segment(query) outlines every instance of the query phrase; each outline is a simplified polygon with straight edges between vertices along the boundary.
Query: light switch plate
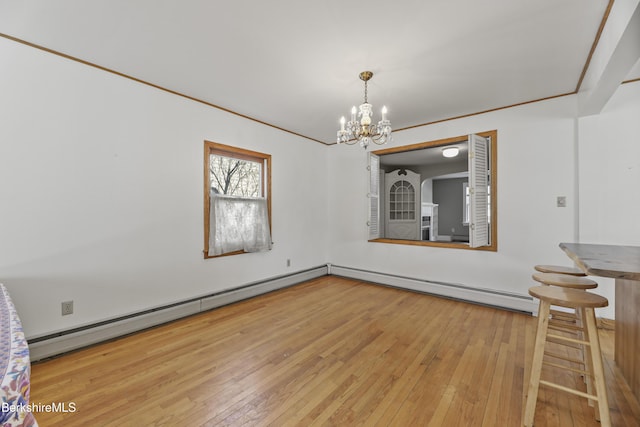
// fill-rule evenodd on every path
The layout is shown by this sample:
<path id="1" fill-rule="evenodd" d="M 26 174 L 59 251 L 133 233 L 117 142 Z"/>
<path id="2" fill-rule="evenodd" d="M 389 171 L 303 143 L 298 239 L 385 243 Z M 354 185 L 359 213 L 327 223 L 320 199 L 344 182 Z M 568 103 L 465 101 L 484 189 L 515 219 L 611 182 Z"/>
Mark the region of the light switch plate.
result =
<path id="1" fill-rule="evenodd" d="M 558 196 L 557 199 L 557 207 L 566 207 L 566 196 Z"/>

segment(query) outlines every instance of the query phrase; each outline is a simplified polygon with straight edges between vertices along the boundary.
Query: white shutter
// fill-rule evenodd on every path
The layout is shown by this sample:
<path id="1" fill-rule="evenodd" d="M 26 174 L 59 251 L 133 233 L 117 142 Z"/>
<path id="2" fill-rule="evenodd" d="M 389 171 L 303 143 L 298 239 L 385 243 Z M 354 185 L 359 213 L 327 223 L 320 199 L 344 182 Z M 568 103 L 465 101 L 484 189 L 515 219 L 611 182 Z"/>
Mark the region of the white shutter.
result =
<path id="1" fill-rule="evenodd" d="M 368 223 L 369 229 L 369 239 L 376 239 L 381 237 L 380 222 L 380 180 L 379 167 L 380 163 L 379 156 L 371 153 L 369 153 L 369 165 L 368 167 L 370 176 L 369 183 L 369 219 Z"/>
<path id="2" fill-rule="evenodd" d="M 468 136 L 469 150 L 469 176 L 470 210 L 469 243 L 472 248 L 489 245 L 488 202 L 488 143 L 489 139 L 473 134 Z"/>

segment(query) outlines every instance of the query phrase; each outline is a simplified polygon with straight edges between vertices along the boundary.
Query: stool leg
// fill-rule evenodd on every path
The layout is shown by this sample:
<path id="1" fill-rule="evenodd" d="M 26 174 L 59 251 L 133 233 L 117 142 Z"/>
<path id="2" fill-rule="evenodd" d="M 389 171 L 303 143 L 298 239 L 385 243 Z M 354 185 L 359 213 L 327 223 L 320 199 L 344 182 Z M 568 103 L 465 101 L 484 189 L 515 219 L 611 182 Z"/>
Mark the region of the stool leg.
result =
<path id="1" fill-rule="evenodd" d="M 585 381 L 587 388 L 587 393 L 593 395 L 597 395 L 597 391 L 593 391 L 594 373 L 592 354 L 592 349 L 590 345 L 583 345 L 583 359 L 585 363 L 585 369 L 589 374 L 585 376 Z M 576 309 L 576 313 L 579 317 L 582 329 L 582 339 L 587 342 L 590 342 L 590 335 L 587 326 L 586 313 L 584 309 Z M 595 405 L 595 416 L 596 420 L 600 420 L 599 408 L 591 398 L 588 401 L 589 406 L 594 407 Z"/>
<path id="2" fill-rule="evenodd" d="M 604 371 L 601 351 L 595 318 L 595 312 L 593 308 L 585 308 L 586 328 L 589 339 L 591 349 L 590 353 L 591 357 L 593 371 L 594 383 L 598 400 L 598 406 L 600 414 L 600 422 L 602 427 L 610 427 L 611 423 L 606 389 Z"/>
<path id="3" fill-rule="evenodd" d="M 578 335 L 579 339 L 584 341 L 588 341 L 587 337 L 586 326 L 584 322 L 584 311 L 579 309 L 575 309 L 576 323 L 581 328 Z M 590 372 L 591 367 L 588 353 L 590 349 L 588 345 L 581 345 L 580 355 L 583 365 L 584 370 Z M 584 375 L 582 378 L 587 387 L 588 392 L 591 393 L 592 378 L 588 375 Z M 590 401 L 590 406 L 593 406 L 593 401 Z"/>
<path id="4" fill-rule="evenodd" d="M 535 410 L 538 394 L 544 351 L 550 311 L 550 303 L 541 300 L 539 306 L 538 320 L 531 371 L 528 388 L 524 417 L 524 426 L 529 427 L 533 426 Z"/>

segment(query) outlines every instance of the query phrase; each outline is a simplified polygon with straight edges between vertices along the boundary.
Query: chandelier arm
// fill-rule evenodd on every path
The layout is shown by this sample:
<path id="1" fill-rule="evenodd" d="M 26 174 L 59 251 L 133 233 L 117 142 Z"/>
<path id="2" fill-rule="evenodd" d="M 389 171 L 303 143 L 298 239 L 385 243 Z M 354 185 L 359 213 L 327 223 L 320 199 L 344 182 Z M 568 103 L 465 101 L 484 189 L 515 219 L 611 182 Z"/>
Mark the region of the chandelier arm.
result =
<path id="1" fill-rule="evenodd" d="M 371 137 L 373 142 L 377 144 L 378 145 L 382 145 L 386 143 L 387 141 L 387 139 L 385 135 L 380 133 L 378 133 Z"/>

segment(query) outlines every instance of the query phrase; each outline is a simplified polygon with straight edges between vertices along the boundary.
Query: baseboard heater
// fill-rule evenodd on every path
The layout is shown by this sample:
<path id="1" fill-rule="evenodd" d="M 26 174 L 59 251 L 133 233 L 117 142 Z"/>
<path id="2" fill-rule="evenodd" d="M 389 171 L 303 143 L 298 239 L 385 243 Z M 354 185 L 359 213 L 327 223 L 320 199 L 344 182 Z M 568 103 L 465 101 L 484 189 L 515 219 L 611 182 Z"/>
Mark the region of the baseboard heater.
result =
<path id="1" fill-rule="evenodd" d="M 185 317 L 284 288 L 325 275 L 334 275 L 453 299 L 529 313 L 534 313 L 538 310 L 530 296 L 473 287 L 458 284 L 433 281 L 328 264 L 309 269 L 252 283 L 239 287 L 122 316 L 63 331 L 28 339 L 31 361 L 38 361 L 94 344 L 123 336 Z"/>
<path id="2" fill-rule="evenodd" d="M 328 266 L 325 265 L 281 276 L 274 277 L 227 290 L 134 313 L 72 329 L 28 339 L 31 360 L 36 361 L 48 358 L 94 344 L 136 332 L 181 318 L 287 287 L 328 274 Z"/>
<path id="3" fill-rule="evenodd" d="M 441 282 L 402 276 L 334 265 L 329 264 L 329 274 L 339 276 L 361 280 L 382 285 L 415 291 L 423 293 L 484 305 L 528 313 L 537 313 L 537 307 L 531 296 L 518 294 L 490 289 L 472 287 L 460 284 Z"/>

